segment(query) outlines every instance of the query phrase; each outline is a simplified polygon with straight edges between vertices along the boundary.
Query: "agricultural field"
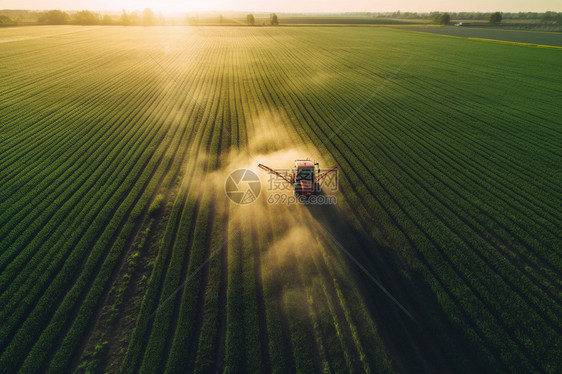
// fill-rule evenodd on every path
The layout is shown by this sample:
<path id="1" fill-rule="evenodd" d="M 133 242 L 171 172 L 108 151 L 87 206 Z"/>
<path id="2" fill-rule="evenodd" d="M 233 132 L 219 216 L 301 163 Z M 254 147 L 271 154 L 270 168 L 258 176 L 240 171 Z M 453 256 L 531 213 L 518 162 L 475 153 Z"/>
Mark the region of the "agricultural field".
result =
<path id="1" fill-rule="evenodd" d="M 408 26 L 405 30 L 432 33 L 443 35 L 470 38 L 475 38 L 488 39 L 508 42 L 521 43 L 562 47 L 562 32 L 523 31 L 519 31 L 506 29 L 502 26 L 502 28 L 486 26 L 485 27 L 473 26 L 464 27 L 446 26 Z M 506 26 L 504 27 L 513 27 L 513 25 Z"/>
<path id="2" fill-rule="evenodd" d="M 119 27 L 40 26 L 0 29 L 0 367 L 2 372 L 165 372 L 403 372 L 525 372 L 558 373 L 562 371 L 562 190 L 562 51 L 433 35 L 379 27 Z M 339 185 L 336 205 L 275 204 L 268 200 L 268 175 L 256 167 L 260 162 L 275 168 L 290 168 L 295 159 L 306 157 L 319 162 L 321 167 L 339 166 Z M 225 182 L 232 172 L 246 167 L 261 177 L 261 193 L 252 204 L 234 204 L 225 193 Z"/>
<path id="3" fill-rule="evenodd" d="M 398 25 L 402 24 L 406 25 L 411 24 L 421 24 L 428 22 L 424 20 L 392 19 L 394 18 L 381 18 L 369 16 L 358 16 L 354 17 L 350 16 L 302 16 L 283 16 L 281 20 L 283 25 L 352 25 Z"/>

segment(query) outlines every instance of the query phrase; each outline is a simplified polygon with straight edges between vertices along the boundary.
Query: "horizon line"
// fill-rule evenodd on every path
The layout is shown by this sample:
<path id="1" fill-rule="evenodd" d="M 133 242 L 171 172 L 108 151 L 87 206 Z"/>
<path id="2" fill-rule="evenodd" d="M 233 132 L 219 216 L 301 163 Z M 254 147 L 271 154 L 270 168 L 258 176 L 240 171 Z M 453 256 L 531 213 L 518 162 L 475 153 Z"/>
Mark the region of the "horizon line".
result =
<path id="1" fill-rule="evenodd" d="M 420 14 L 443 13 L 482 13 L 482 14 L 498 12 L 503 13 L 535 13 L 540 14 L 549 12 L 562 13 L 562 11 L 549 10 L 545 11 L 504 11 L 500 10 L 490 11 L 484 11 L 476 10 L 472 11 L 466 10 L 461 10 L 457 11 L 451 10 L 412 11 L 407 10 L 381 11 L 345 11 L 341 12 L 335 11 L 328 11 L 312 12 L 261 10 L 215 10 L 211 9 L 205 10 L 187 10 L 168 11 L 150 7 L 130 9 L 123 8 L 119 9 L 91 10 L 86 8 L 79 9 L 69 9 L 55 8 L 36 9 L 22 8 L 2 8 L 0 11 L 33 11 L 40 12 L 54 10 L 58 10 L 68 12 L 79 12 L 85 10 L 98 13 L 111 12 L 117 13 L 122 11 L 131 12 L 137 11 L 141 12 L 147 9 L 169 15 L 177 14 L 200 13 L 254 13 L 300 15 L 333 15 L 388 14 L 392 14 L 397 12 L 404 13 Z"/>

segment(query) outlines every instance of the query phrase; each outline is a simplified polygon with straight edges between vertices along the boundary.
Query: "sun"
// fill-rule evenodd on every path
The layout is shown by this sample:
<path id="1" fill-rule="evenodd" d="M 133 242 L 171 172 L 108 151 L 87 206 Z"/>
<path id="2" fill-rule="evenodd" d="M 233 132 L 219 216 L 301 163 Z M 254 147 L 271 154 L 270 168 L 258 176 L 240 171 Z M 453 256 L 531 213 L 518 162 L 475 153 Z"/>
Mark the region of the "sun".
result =
<path id="1" fill-rule="evenodd" d="M 231 8 L 232 2 L 231 0 L 207 0 L 202 2 L 193 0 L 184 1 L 180 0 L 162 0 L 158 1 L 154 0 L 125 0 L 123 3 L 123 8 L 127 10 L 141 10 L 147 8 L 149 8 L 155 11 L 160 11 L 165 14 L 172 14 L 190 12 L 211 10 L 209 11 L 226 10 Z"/>

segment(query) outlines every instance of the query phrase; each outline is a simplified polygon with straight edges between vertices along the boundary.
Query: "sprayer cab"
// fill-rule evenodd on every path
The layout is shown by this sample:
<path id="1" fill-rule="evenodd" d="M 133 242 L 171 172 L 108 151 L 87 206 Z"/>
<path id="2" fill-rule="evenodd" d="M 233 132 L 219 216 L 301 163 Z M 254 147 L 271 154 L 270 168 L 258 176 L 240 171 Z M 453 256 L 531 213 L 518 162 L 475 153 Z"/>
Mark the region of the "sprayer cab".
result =
<path id="1" fill-rule="evenodd" d="M 327 176 L 337 171 L 337 168 L 333 168 L 326 172 L 321 174 L 318 163 L 315 163 L 310 160 L 295 160 L 295 167 L 289 175 L 280 173 L 277 171 L 262 164 L 257 165 L 262 169 L 281 178 L 294 187 L 295 195 L 300 196 L 308 197 L 319 193 L 321 189 L 318 182 Z M 319 167 L 315 170 L 315 166 Z"/>
<path id="2" fill-rule="evenodd" d="M 319 192 L 319 187 L 315 180 L 315 176 L 314 163 L 309 160 L 295 160 L 295 168 L 292 173 L 292 183 L 295 189 L 295 195 L 302 195 L 306 197 L 310 196 Z"/>

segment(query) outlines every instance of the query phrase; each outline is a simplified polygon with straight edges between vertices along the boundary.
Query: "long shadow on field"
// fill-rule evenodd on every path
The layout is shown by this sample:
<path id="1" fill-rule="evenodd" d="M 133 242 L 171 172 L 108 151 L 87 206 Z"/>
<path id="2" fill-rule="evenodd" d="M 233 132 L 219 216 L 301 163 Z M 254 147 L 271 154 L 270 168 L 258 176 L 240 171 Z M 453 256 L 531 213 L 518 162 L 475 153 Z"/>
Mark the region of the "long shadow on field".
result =
<path id="1" fill-rule="evenodd" d="M 392 249 L 375 242 L 368 233 L 369 223 L 362 222 L 362 231 L 355 229 L 334 205 L 314 205 L 306 204 L 308 210 L 326 234 L 326 241 L 337 240 L 354 259 L 365 268 L 369 275 L 344 253 L 342 255 L 346 260 L 355 282 L 384 342 L 394 366 L 398 372 L 408 373 L 479 372 L 489 372 L 494 365 L 489 364 L 480 348 L 470 344 L 459 329 L 453 326 L 440 307 L 432 290 L 420 274 L 406 267 Z M 373 276 L 415 319 L 411 319 L 369 276 Z"/>

